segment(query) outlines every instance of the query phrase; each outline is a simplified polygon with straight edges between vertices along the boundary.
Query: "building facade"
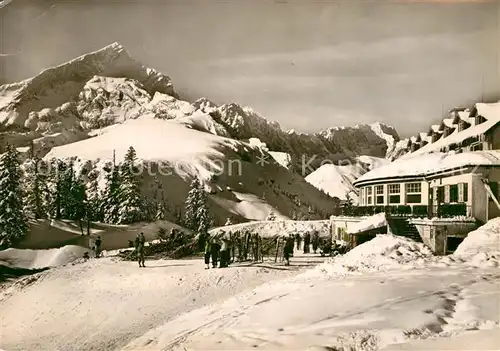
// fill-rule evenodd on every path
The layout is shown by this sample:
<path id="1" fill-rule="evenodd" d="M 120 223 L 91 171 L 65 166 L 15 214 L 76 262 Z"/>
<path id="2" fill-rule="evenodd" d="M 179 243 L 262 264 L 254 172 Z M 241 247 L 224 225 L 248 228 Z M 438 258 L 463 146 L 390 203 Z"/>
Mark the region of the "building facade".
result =
<path id="1" fill-rule="evenodd" d="M 481 222 L 500 216 L 500 206 L 498 202 L 500 195 L 500 151 L 478 151 L 451 155 L 445 154 L 424 155 L 414 158 L 399 160 L 368 173 L 361 177 L 354 183 L 360 192 L 360 207 L 368 209 L 372 209 L 376 212 L 382 209 L 395 213 L 401 213 L 410 214 L 417 217 L 444 217 L 463 216 L 475 218 Z"/>

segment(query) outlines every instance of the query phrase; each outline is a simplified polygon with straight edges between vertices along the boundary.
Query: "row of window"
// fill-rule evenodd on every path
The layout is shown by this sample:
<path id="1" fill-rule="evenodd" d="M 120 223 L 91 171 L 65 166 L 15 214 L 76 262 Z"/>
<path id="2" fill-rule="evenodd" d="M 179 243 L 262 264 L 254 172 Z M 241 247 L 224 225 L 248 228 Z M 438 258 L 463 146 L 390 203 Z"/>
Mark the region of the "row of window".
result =
<path id="1" fill-rule="evenodd" d="M 468 201 L 468 183 L 462 183 L 458 184 L 440 186 L 434 188 L 434 198 L 440 203 L 462 203 Z"/>
<path id="2" fill-rule="evenodd" d="M 383 205 L 385 202 L 385 190 L 384 185 L 376 185 L 374 190 L 375 196 L 373 197 L 373 192 L 372 187 L 366 187 L 361 189 L 361 205 Z M 422 183 L 407 183 L 405 186 L 406 203 L 412 204 L 421 203 L 422 198 L 421 197 L 422 187 Z M 388 200 L 389 204 L 401 204 L 401 184 L 389 184 L 387 188 L 388 188 Z"/>

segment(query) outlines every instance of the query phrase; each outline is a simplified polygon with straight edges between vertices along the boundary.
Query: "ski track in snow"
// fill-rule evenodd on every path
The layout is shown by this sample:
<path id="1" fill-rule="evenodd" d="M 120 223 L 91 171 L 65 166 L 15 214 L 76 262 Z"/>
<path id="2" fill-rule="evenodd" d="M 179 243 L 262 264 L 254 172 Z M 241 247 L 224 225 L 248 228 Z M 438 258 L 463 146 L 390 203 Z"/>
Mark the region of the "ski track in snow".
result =
<path id="1" fill-rule="evenodd" d="M 139 268 L 135 262 L 125 262 L 110 258 L 98 259 L 84 263 L 64 266 L 21 279 L 0 291 L 0 347 L 9 350 L 29 349 L 34 350 L 99 350 L 114 349 L 179 315 L 191 310 L 223 300 L 240 292 L 273 280 L 297 274 L 303 267 L 280 268 L 266 264 L 260 264 L 205 270 L 202 260 L 169 260 L 149 261 L 146 268 Z"/>
<path id="2" fill-rule="evenodd" d="M 473 300 L 495 293 L 498 304 L 498 291 L 494 291 L 500 281 L 500 274 L 482 272 L 478 278 L 474 270 L 450 272 L 447 276 L 440 270 L 431 271 L 425 270 L 403 273 L 381 274 L 324 282 L 319 278 L 315 283 L 309 276 L 299 276 L 288 281 L 277 282 L 259 287 L 251 292 L 241 294 L 214 307 L 210 306 L 188 313 L 129 344 L 125 350 L 136 350 L 237 349 L 287 349 L 304 350 L 316 347 L 320 349 L 378 350 L 392 344 L 407 342 L 414 339 L 448 337 L 473 330 L 498 328 L 498 314 L 471 314 L 476 308 Z M 350 299 L 349 286 L 359 285 L 362 294 Z M 383 286 L 379 296 L 365 296 L 375 285 Z M 357 297 L 365 297 L 367 301 L 356 301 Z M 462 316 L 456 309 L 462 305 Z M 337 293 L 347 288 L 346 295 Z M 465 296 L 468 291 L 470 299 Z"/>

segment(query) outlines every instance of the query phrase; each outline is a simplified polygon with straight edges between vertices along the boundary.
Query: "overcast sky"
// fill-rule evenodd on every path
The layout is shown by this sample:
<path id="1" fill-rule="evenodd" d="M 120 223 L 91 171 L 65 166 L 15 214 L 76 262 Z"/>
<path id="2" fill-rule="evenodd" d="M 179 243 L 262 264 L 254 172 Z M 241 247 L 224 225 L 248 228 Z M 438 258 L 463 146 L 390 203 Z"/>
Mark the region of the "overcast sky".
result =
<path id="1" fill-rule="evenodd" d="M 500 31 L 499 26 L 500 6 L 498 1 L 445 0 L 434 1 L 278 0 L 223 0 L 107 1 L 81 4 L 68 2 L 58 3 L 53 7 L 38 4 L 21 10 L 4 13 L 2 28 L 3 51 L 19 52 L 30 69 L 23 70 L 23 74 L 34 74 L 46 66 L 55 64 L 118 40 L 138 59 L 172 77 L 174 85 L 181 96 L 191 99 L 206 96 L 218 103 L 235 102 L 250 106 L 269 119 L 278 121 L 286 130 L 291 128 L 301 131 L 316 131 L 332 126 L 343 126 L 380 121 L 395 126 L 402 136 L 426 129 L 447 109 L 479 100 L 500 97 Z"/>

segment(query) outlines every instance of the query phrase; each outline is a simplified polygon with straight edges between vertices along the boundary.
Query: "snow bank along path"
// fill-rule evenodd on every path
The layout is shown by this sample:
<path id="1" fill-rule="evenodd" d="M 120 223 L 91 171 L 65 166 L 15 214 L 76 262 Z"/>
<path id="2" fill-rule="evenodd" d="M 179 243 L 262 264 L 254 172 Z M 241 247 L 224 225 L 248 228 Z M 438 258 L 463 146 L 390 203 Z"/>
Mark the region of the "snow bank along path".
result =
<path id="1" fill-rule="evenodd" d="M 30 269 L 44 268 L 49 267 L 55 267 L 65 265 L 83 257 L 84 252 L 89 252 L 89 249 L 78 246 L 69 245 L 61 248 L 42 250 L 16 249 L 11 248 L 1 251 L 0 252 L 0 265 L 2 264 L 11 267 Z"/>
<path id="2" fill-rule="evenodd" d="M 149 332 L 127 345 L 123 350 L 198 349 L 309 349 L 330 347 L 363 350 L 396 349 L 392 344 L 406 344 L 422 338 L 439 338 L 426 343 L 427 348 L 432 348 L 433 343 L 440 345 L 442 337 L 455 337 L 473 330 L 487 330 L 487 339 L 482 343 L 489 349 L 500 349 L 500 314 L 498 310 L 500 275 L 497 269 L 453 257 L 435 257 L 423 244 L 392 235 L 379 235 L 374 239 L 357 247 L 345 255 L 333 259 L 303 274 L 284 281 L 275 281 L 234 297 L 219 304 L 192 311 Z M 464 342 L 461 347 L 476 349 L 477 344 Z M 486 228 L 495 226 L 490 222 Z"/>
<path id="3" fill-rule="evenodd" d="M 415 242 L 410 239 L 389 234 L 382 234 L 367 242 L 356 247 L 344 255 L 338 256 L 316 267 L 316 269 L 306 273 L 312 276 L 321 273 L 334 276 L 356 273 L 369 272 L 386 271 L 391 269 L 412 268 L 425 266 L 430 259 L 434 257 L 432 253 L 424 244 Z"/>
<path id="4" fill-rule="evenodd" d="M 318 263 L 318 257 L 301 259 L 301 265 L 290 268 L 260 265 L 205 270 L 203 260 L 172 260 L 146 261 L 147 268 L 139 268 L 136 262 L 125 262 L 110 258 L 105 258 L 53 269 L 21 280 L 0 293 L 0 349 L 13 350 L 17 349 L 40 350 L 109 350 L 118 347 L 177 316 L 196 308 L 211 304 L 270 281 L 295 275 L 307 266 L 308 259 Z"/>
<path id="5" fill-rule="evenodd" d="M 470 330 L 478 329 L 499 331 L 499 315 L 498 310 L 500 274 L 494 270 L 448 269 L 423 269 L 404 271 L 379 272 L 361 276 L 347 276 L 342 279 L 313 278 L 303 275 L 284 281 L 278 281 L 260 286 L 250 292 L 240 294 L 218 304 L 191 311 L 149 332 L 127 345 L 123 350 L 193 350 L 197 349 L 226 350 L 324 350 L 328 348 L 366 351 L 377 350 L 393 344 L 410 342 L 415 339 L 430 337 L 446 337 L 463 334 Z M 500 344 L 490 340 L 489 349 L 497 349 Z M 474 344 L 463 343 L 463 349 L 475 349 Z"/>

